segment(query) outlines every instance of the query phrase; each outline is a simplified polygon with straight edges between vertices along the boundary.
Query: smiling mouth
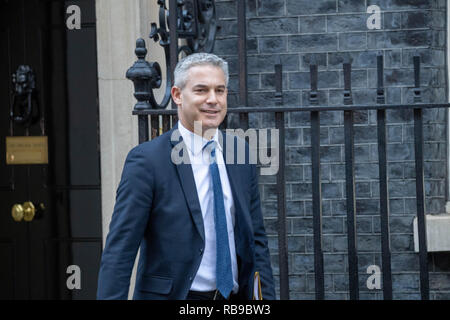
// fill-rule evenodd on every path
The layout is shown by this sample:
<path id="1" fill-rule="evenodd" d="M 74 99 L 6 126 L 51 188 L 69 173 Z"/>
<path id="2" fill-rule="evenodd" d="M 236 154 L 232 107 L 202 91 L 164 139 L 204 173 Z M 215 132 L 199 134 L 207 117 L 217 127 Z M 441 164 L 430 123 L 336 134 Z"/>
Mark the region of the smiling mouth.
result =
<path id="1" fill-rule="evenodd" d="M 201 110 L 201 112 L 209 114 L 217 114 L 221 111 L 217 110 Z"/>

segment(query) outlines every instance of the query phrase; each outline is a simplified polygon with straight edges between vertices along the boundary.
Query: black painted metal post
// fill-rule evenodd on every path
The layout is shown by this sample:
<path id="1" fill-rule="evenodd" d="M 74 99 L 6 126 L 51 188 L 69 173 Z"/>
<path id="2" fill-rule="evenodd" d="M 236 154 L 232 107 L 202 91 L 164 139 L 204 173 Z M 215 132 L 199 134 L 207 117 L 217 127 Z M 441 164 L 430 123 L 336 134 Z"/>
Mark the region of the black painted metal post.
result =
<path id="1" fill-rule="evenodd" d="M 140 144 L 149 140 L 149 127 L 148 116 L 146 115 L 139 115 L 138 118 L 138 130 L 139 144 Z"/>
<path id="2" fill-rule="evenodd" d="M 171 118 L 171 123 L 172 123 L 171 127 L 174 127 L 178 121 L 179 119 L 178 120 L 178 115 L 176 114 L 174 115 L 172 115 Z"/>
<path id="3" fill-rule="evenodd" d="M 170 64 L 171 69 L 170 72 L 171 79 L 174 79 L 173 75 L 176 65 L 178 61 L 178 34 L 177 30 L 178 6 L 178 0 L 169 0 L 169 32 Z M 176 109 L 177 107 L 172 100 L 171 108 Z"/>
<path id="4" fill-rule="evenodd" d="M 287 240 L 286 221 L 286 203 L 285 180 L 285 112 L 275 112 L 276 124 L 276 128 L 280 131 L 279 138 L 279 170 L 277 176 L 278 221 L 279 229 L 278 237 L 279 253 L 280 285 L 280 298 L 283 300 L 289 300 L 289 279 L 288 256 Z M 275 96 L 277 105 L 283 105 L 282 92 L 282 67 L 281 63 L 275 64 Z M 272 149 L 275 146 L 271 146 Z"/>
<path id="5" fill-rule="evenodd" d="M 389 222 L 389 202 L 387 174 L 386 137 L 386 109 L 379 109 L 377 112 L 378 156 L 379 160 L 379 174 L 380 196 L 380 213 L 382 260 L 383 293 L 383 298 L 386 300 L 392 300 L 392 285 L 391 262 L 390 237 Z M 385 104 L 385 97 L 383 81 L 383 55 L 377 55 L 377 75 L 378 79 L 377 94 L 377 104 Z"/>
<path id="6" fill-rule="evenodd" d="M 422 108 L 414 108 L 414 127 L 415 149 L 416 184 L 417 217 L 418 234 L 419 242 L 420 279 L 421 300 L 429 300 L 429 284 L 428 265 L 427 250 L 426 227 L 425 204 L 424 182 L 423 153 L 423 147 L 424 143 L 423 138 L 423 127 Z M 416 55 L 413 57 L 414 65 L 415 84 L 414 93 L 414 103 L 421 103 L 420 76 L 420 56 Z"/>
<path id="7" fill-rule="evenodd" d="M 159 115 L 153 115 L 150 117 L 151 121 L 151 139 L 153 139 L 159 136 Z"/>
<path id="8" fill-rule="evenodd" d="M 246 46 L 247 42 L 246 35 L 246 0 L 237 1 L 238 11 L 238 50 L 239 72 L 239 104 L 242 106 L 248 106 L 247 80 L 247 59 Z M 239 113 L 240 126 L 244 131 L 248 129 L 249 124 L 249 120 L 248 113 Z"/>
<path id="9" fill-rule="evenodd" d="M 285 146 L 285 131 L 284 112 L 275 112 L 276 127 L 279 131 L 279 145 L 280 149 L 279 154 L 279 168 L 277 176 L 277 194 L 278 216 L 278 237 L 279 259 L 280 281 L 280 300 L 289 300 L 289 278 L 288 257 L 287 240 L 286 221 L 287 223 L 286 214 L 286 203 L 285 180 L 285 154 L 284 150 Z"/>
<path id="10" fill-rule="evenodd" d="M 352 110 L 345 110 L 344 115 L 345 153 L 346 189 L 347 221 L 348 243 L 348 257 L 349 279 L 350 299 L 355 300 L 359 299 L 358 266 L 356 239 L 356 211 L 355 192 L 354 169 L 354 137 L 353 120 L 354 116 Z M 351 63 L 343 63 L 344 79 L 344 104 L 347 105 L 353 104 L 351 89 Z"/>
<path id="11" fill-rule="evenodd" d="M 170 130 L 170 116 L 168 115 L 163 115 L 162 118 L 162 129 L 163 133 L 164 133 Z"/>
<path id="12" fill-rule="evenodd" d="M 320 154 L 320 115 L 318 111 L 310 111 L 311 129 L 311 151 L 312 173 L 312 195 L 313 217 L 314 245 L 315 286 L 315 295 L 317 300 L 324 300 L 324 274 L 322 236 L 322 208 L 321 185 Z M 318 73 L 317 64 L 310 64 L 310 71 L 311 86 L 310 97 L 310 105 L 318 105 L 317 96 Z"/>

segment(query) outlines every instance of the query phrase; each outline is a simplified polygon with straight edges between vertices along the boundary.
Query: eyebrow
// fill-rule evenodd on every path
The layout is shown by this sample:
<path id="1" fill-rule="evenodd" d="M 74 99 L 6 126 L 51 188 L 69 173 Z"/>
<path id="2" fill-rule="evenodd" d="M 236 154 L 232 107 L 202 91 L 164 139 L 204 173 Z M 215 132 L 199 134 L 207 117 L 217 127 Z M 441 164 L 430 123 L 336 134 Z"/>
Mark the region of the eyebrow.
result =
<path id="1" fill-rule="evenodd" d="M 197 84 L 193 86 L 193 89 L 198 88 L 207 88 L 210 86 L 203 84 Z M 224 85 L 220 85 L 215 88 L 226 88 L 226 86 Z"/>

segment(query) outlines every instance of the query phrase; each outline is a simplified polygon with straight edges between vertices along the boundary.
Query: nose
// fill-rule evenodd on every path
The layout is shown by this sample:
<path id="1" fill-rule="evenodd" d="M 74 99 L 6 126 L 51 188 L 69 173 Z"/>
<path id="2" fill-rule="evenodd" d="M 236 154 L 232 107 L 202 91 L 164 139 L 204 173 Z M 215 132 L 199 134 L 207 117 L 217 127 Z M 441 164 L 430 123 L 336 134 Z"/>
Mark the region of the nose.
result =
<path id="1" fill-rule="evenodd" d="M 209 104 L 216 104 L 217 102 L 217 95 L 215 91 L 216 90 L 209 90 L 209 93 L 208 94 L 206 103 Z"/>

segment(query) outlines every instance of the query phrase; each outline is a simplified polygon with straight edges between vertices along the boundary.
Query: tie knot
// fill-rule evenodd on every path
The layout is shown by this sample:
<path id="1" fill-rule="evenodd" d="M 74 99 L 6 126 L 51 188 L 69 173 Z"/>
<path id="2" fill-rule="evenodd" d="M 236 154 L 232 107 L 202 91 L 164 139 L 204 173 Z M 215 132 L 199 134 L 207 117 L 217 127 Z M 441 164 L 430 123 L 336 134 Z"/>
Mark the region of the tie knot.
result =
<path id="1" fill-rule="evenodd" d="M 215 157 L 216 141 L 212 140 L 211 140 L 207 142 L 203 148 L 203 150 L 207 151 L 211 156 L 212 158 L 216 158 Z"/>

